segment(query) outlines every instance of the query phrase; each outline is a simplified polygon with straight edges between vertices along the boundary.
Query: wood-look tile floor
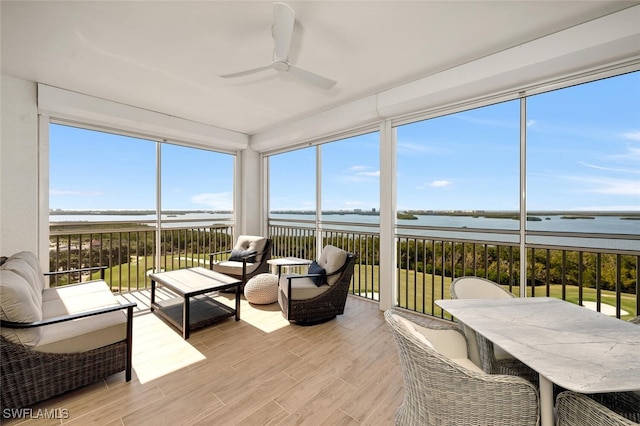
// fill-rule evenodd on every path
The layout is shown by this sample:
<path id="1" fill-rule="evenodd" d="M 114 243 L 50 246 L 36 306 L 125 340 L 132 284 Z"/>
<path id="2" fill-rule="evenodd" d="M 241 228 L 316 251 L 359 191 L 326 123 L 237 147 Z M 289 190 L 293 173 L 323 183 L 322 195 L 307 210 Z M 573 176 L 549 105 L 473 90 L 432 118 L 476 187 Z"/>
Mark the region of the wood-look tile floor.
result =
<path id="1" fill-rule="evenodd" d="M 259 306 L 251 305 L 242 298 L 240 322 L 232 318 L 193 333 L 187 341 L 174 329 L 148 310 L 149 291 L 140 291 L 120 296 L 138 303 L 134 321 L 133 380 L 127 383 L 122 372 L 102 381 L 52 399 L 33 407 L 33 417 L 57 409 L 63 419 L 40 419 L 3 420 L 3 425 L 131 425 L 390 425 L 403 396 L 401 372 L 395 344 L 377 303 L 355 297 L 348 297 L 345 314 L 326 323 L 307 327 L 290 324 L 282 316 L 277 304 Z M 233 295 L 221 294 L 218 299 L 233 305 Z"/>

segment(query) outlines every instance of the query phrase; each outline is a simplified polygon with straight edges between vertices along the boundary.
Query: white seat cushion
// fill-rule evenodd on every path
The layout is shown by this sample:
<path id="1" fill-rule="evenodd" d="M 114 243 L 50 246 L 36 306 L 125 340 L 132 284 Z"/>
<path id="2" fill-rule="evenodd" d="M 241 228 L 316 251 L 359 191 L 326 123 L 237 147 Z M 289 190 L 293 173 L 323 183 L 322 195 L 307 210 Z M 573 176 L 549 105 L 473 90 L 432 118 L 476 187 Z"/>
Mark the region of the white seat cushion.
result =
<path id="1" fill-rule="evenodd" d="M 291 295 L 288 294 L 288 282 L 287 277 L 297 275 L 281 275 L 279 284 L 282 291 L 290 300 L 306 300 L 320 295 L 329 289 L 328 284 L 318 286 L 308 277 L 292 279 Z"/>
<path id="2" fill-rule="evenodd" d="M 40 352 L 63 353 L 81 352 L 94 349 L 124 340 L 126 336 L 126 310 L 122 310 L 114 312 L 68 321 L 44 327 L 39 341 L 33 349 Z M 111 306 L 118 305 L 117 301 L 105 281 L 95 281 L 86 283 L 44 290 L 42 312 L 44 319 L 89 311 Z"/>
<path id="3" fill-rule="evenodd" d="M 218 262 L 212 264 L 212 269 L 217 272 L 227 275 L 233 275 L 237 276 L 242 275 L 243 262 L 226 260 Z M 260 263 L 246 263 L 246 273 L 249 274 L 253 273 L 260 265 Z"/>

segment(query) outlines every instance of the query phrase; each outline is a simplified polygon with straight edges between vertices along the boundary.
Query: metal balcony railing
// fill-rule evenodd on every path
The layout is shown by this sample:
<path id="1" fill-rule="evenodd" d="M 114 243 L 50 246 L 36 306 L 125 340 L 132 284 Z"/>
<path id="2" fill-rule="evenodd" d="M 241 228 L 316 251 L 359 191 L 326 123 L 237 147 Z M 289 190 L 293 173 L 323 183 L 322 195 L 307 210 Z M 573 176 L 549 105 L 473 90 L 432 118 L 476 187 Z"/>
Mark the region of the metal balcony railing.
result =
<path id="1" fill-rule="evenodd" d="M 207 264 L 208 253 L 229 249 L 234 245 L 233 225 L 221 223 L 204 226 L 185 223 L 173 223 L 157 232 L 152 224 L 126 225 L 104 222 L 104 223 L 52 225 L 50 241 L 50 270 L 65 270 L 79 267 L 108 266 L 106 278 L 114 291 L 121 292 L 145 289 L 151 285 L 147 274 L 157 266 L 164 271 Z M 429 230 L 402 226 L 396 235 L 397 257 L 397 271 L 396 305 L 417 312 L 442 318 L 449 318 L 433 301 L 448 297 L 451 280 L 464 275 L 480 276 L 499 283 L 516 295 L 520 295 L 520 246 L 512 241 L 503 242 L 505 233 L 496 232 L 492 237 L 474 239 L 474 232 L 461 239 L 460 231 L 429 236 Z M 528 296 L 549 296 L 580 304 L 620 318 L 627 319 L 640 314 L 640 279 L 638 275 L 640 252 L 629 250 L 563 247 L 538 243 L 526 245 L 526 290 Z M 320 248 L 329 243 L 358 255 L 350 293 L 373 301 L 379 300 L 380 276 L 380 238 L 376 227 L 369 224 L 348 224 L 337 222 L 323 222 L 320 230 L 316 231 L 314 221 L 298 220 L 270 221 L 268 232 L 273 241 L 272 257 L 294 256 L 309 259 L 317 259 L 316 234 L 322 239 Z M 73 280 L 69 277 L 63 277 L 50 285 L 62 285 Z M 159 234 L 159 258 L 156 239 Z"/>
<path id="2" fill-rule="evenodd" d="M 459 276 L 470 275 L 483 277 L 499 283 L 516 295 L 520 296 L 520 248 L 518 244 L 501 240 L 513 240 L 518 231 L 474 230 L 449 230 L 438 228 L 399 226 L 396 236 L 397 256 L 397 271 L 396 306 L 442 318 L 449 318 L 433 301 L 450 297 L 449 287 L 452 280 Z M 549 236 L 562 238 L 563 234 L 529 233 L 539 238 L 537 244 L 527 244 L 526 290 L 528 296 L 540 296 L 555 297 L 592 308 L 623 319 L 640 315 L 640 279 L 637 272 L 640 261 L 640 252 L 627 249 L 566 247 L 540 244 L 540 238 Z M 352 294 L 379 301 L 379 235 L 370 224 L 347 224 L 340 222 L 323 222 L 319 232 L 323 245 L 332 244 L 358 254 L 351 290 Z M 274 256 L 293 256 L 316 259 L 315 221 L 279 219 L 271 221 L 269 232 L 274 241 Z M 625 236 L 615 235 L 571 234 L 570 238 L 622 240 Z M 476 240 L 478 234 L 484 235 L 483 239 Z M 423 234 L 437 234 L 435 238 Z M 628 236 L 632 240 L 637 240 L 636 236 Z"/>
<path id="3" fill-rule="evenodd" d="M 105 277 L 114 292 L 125 292 L 150 288 L 149 273 L 158 268 L 165 271 L 198 266 L 208 266 L 208 253 L 230 249 L 233 245 L 233 226 L 228 224 L 214 224 L 205 226 L 185 223 L 171 222 L 157 232 L 153 222 L 129 223 L 125 224 L 114 222 L 77 223 L 51 224 L 50 229 L 50 245 L 49 270 L 54 271 L 69 270 L 84 267 L 107 266 Z M 56 286 L 93 278 L 98 276 L 73 277 L 66 274 L 51 280 L 50 285 Z M 157 240 L 160 235 L 159 256 Z"/>

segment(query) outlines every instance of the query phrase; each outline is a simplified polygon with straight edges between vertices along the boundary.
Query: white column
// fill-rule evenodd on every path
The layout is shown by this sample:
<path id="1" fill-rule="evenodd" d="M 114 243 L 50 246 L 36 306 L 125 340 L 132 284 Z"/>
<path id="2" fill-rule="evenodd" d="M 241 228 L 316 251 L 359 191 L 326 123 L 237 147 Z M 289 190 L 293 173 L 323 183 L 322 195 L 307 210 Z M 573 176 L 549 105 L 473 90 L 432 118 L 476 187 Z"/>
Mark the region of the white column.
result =
<path id="1" fill-rule="evenodd" d="M 391 127 L 391 122 L 388 120 L 380 124 L 380 254 L 381 264 L 379 265 L 380 277 L 379 287 L 380 297 L 379 306 L 382 311 L 392 308 L 396 303 L 395 291 L 396 287 L 396 246 L 395 233 L 396 211 L 396 173 L 397 169 L 396 156 L 396 143 L 395 130 Z"/>
<path id="2" fill-rule="evenodd" d="M 242 234 L 255 235 L 259 235 L 263 234 L 262 217 L 263 202 L 262 203 L 263 195 L 261 192 L 263 188 L 263 184 L 261 180 L 262 173 L 261 160 L 259 153 L 249 148 L 240 151 L 236 163 L 234 194 L 234 207 L 236 231 L 236 236 Z"/>

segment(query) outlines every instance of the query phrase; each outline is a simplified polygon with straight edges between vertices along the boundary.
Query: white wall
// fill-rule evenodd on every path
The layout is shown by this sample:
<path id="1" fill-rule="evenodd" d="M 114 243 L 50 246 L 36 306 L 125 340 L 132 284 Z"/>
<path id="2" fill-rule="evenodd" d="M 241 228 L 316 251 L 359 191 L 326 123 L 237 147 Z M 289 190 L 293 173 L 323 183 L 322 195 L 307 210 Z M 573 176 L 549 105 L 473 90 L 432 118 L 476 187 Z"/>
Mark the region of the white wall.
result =
<path id="1" fill-rule="evenodd" d="M 39 167 L 37 93 L 35 84 L 3 75 L 0 78 L 1 96 L 0 127 L 0 254 L 8 256 L 18 251 L 26 250 L 40 254 L 39 239 Z"/>

